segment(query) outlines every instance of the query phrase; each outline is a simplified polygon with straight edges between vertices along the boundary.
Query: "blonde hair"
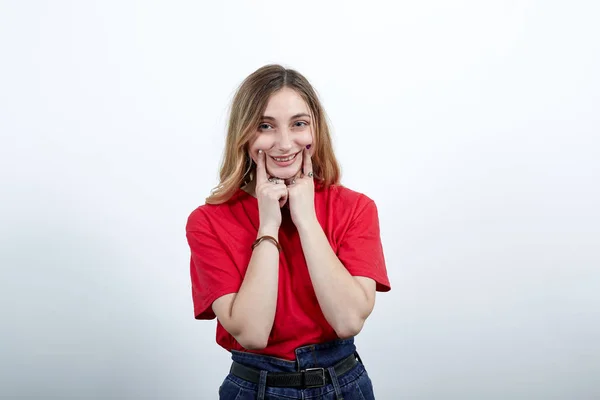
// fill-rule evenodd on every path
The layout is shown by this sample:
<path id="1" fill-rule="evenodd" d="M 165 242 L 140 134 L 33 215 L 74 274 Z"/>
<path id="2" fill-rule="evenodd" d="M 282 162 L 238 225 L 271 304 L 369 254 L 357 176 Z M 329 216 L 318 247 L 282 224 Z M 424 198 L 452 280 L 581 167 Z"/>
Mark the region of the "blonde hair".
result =
<path id="1" fill-rule="evenodd" d="M 220 171 L 220 182 L 211 192 L 210 196 L 206 200 L 206 204 L 219 204 L 228 201 L 240 187 L 252 180 L 256 166 L 248 153 L 248 147 L 256 132 L 271 95 L 285 87 L 295 90 L 306 102 L 313 120 L 313 151 L 312 160 L 314 177 L 325 187 L 339 184 L 340 176 L 340 168 L 334 153 L 326 115 L 315 91 L 306 78 L 298 72 L 292 69 L 287 69 L 280 65 L 267 65 L 260 68 L 247 77 L 238 88 L 231 105 L 223 160 Z"/>

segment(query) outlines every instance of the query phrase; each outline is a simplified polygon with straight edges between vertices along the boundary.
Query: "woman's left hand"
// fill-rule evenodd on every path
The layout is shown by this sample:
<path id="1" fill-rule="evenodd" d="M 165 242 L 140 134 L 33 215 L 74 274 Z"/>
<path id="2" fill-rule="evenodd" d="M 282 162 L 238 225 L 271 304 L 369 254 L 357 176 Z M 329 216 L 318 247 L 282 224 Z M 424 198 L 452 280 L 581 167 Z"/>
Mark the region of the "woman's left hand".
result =
<path id="1" fill-rule="evenodd" d="M 288 187 L 288 199 L 291 217 L 293 222 L 298 229 L 309 225 L 317 221 L 314 200 L 314 185 L 312 165 L 311 155 L 308 149 L 303 149 L 303 173 L 292 181 Z"/>

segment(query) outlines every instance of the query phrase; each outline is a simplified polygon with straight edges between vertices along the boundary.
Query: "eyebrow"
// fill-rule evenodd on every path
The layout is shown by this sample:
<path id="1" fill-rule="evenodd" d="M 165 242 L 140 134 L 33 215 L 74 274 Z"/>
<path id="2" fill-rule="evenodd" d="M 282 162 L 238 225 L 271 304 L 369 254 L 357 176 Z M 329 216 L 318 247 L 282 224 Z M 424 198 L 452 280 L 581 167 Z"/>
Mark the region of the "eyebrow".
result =
<path id="1" fill-rule="evenodd" d="M 290 120 L 302 117 L 306 117 L 310 118 L 310 115 L 305 113 L 298 113 L 300 114 L 296 114 L 291 117 Z M 264 115 L 263 114 L 262 119 L 275 121 L 276 119 L 273 117 Z"/>

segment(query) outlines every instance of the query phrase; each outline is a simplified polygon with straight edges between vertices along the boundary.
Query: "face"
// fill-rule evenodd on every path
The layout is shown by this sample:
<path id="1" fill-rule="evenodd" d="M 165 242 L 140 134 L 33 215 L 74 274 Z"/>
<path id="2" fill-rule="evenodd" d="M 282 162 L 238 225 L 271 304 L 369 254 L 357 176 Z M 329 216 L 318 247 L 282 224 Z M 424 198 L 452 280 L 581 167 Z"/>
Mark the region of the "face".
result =
<path id="1" fill-rule="evenodd" d="M 303 163 L 302 156 L 303 149 L 313 142 L 312 131 L 312 122 L 308 106 L 297 92 L 289 88 L 283 88 L 271 96 L 256 131 L 254 140 L 250 142 L 249 149 L 250 156 L 256 162 L 258 155 L 258 150 L 263 150 L 266 155 L 266 165 L 267 173 L 272 177 L 283 179 L 290 179 L 300 174 Z"/>

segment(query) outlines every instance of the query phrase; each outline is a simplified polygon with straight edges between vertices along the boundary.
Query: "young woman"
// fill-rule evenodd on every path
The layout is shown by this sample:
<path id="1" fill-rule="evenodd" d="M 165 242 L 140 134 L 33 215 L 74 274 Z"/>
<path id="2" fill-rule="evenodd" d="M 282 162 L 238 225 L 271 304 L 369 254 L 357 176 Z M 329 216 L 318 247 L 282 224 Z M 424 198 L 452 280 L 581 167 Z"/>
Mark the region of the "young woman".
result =
<path id="1" fill-rule="evenodd" d="M 374 307 L 376 291 L 390 291 L 380 236 L 377 210 L 373 201 L 364 195 L 341 186 L 339 182 L 339 167 L 334 154 L 324 111 L 314 90 L 306 79 L 296 71 L 277 65 L 268 65 L 259 69 L 246 78 L 235 95 L 230 114 L 224 158 L 220 173 L 220 183 L 203 205 L 192 212 L 187 222 L 186 233 L 191 252 L 191 277 L 195 319 L 218 319 L 216 342 L 232 354 L 233 366 L 219 390 L 220 399 L 374 399 L 372 384 L 356 350 L 353 339 L 360 331 Z"/>

